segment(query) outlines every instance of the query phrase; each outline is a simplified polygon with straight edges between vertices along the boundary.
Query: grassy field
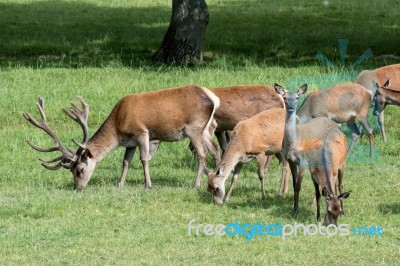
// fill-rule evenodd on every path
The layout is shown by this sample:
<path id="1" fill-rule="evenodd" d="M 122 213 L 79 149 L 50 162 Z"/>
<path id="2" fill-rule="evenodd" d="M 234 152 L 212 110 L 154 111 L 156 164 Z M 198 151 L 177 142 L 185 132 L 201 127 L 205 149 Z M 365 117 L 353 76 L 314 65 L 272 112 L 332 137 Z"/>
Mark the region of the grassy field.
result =
<path id="1" fill-rule="evenodd" d="M 279 184 L 279 166 L 275 160 L 266 182 L 268 194 L 266 200 L 261 201 L 255 162 L 245 165 L 230 202 L 222 207 L 215 206 L 206 188 L 206 176 L 202 181 L 202 189 L 192 189 L 196 164 L 187 148 L 188 142 L 163 143 L 150 164 L 153 188 L 144 191 L 141 165 L 136 154 L 128 174 L 125 188 L 116 187 L 122 163 L 123 149 L 113 150 L 98 166 L 87 188 L 81 193 L 73 189 L 71 174 L 64 170 L 52 172 L 41 167 L 37 158 L 46 156 L 31 149 L 26 143 L 27 138 L 40 146 L 52 144 L 46 135 L 29 125 L 22 117 L 23 110 L 38 116 L 35 104 L 39 95 L 45 98 L 48 121 L 66 144 L 73 146 L 71 138 L 81 139 L 81 129 L 60 111 L 80 94 L 90 105 L 89 125 L 91 134 L 100 126 L 118 99 L 127 94 L 189 84 L 197 84 L 212 87 L 240 84 L 289 84 L 292 91 L 304 80 L 319 81 L 310 84 L 312 89 L 352 80 L 357 71 L 399 62 L 400 19 L 395 11 L 400 8 L 398 1 L 336 1 L 281 1 L 246 1 L 208 0 L 210 19 L 207 29 L 205 51 L 207 58 L 203 64 L 191 67 L 177 67 L 153 65 L 150 60 L 152 53 L 157 50 L 170 20 L 170 0 L 144 1 L 113 1 L 97 0 L 75 1 L 8 1 L 0 0 L 0 141 L 0 265 L 106 264 L 298 264 L 305 265 L 328 264 L 397 264 L 400 258 L 400 147 L 399 108 L 389 106 L 385 112 L 388 143 L 384 144 L 379 136 L 374 116 L 370 120 L 376 132 L 376 155 L 371 161 L 366 150 L 367 138 L 362 138 L 358 146 L 359 151 L 350 158 L 345 175 L 345 189 L 354 191 L 345 203 L 346 214 L 339 222 L 353 228 L 378 225 L 384 228 L 383 236 L 294 236 L 287 238 L 257 236 L 248 242 L 244 237 L 188 235 L 188 222 L 196 218 L 194 225 L 203 224 L 255 223 L 314 224 L 316 212 L 310 205 L 314 189 L 308 173 L 304 179 L 300 202 L 300 212 L 296 217 L 292 212 L 292 187 L 286 197 L 275 197 Z M 341 64 L 337 39 L 349 39 L 345 65 Z M 319 50 L 338 66 L 329 69 L 314 58 Z M 354 67 L 349 65 L 370 48 L 374 56 Z"/>

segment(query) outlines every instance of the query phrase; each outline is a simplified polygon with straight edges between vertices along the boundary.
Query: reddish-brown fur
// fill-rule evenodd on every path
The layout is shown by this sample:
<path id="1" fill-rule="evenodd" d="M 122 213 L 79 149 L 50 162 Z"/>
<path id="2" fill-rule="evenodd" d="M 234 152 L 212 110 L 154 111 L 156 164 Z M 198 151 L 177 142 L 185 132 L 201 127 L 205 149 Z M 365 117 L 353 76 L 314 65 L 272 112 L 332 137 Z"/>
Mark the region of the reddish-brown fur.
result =
<path id="1" fill-rule="evenodd" d="M 283 133 L 285 122 L 285 110 L 282 108 L 273 108 L 262 112 L 246 120 L 239 122 L 234 129 L 232 137 L 225 152 L 221 161 L 217 166 L 215 171 L 209 174 L 208 185 L 210 190 L 213 192 L 214 200 L 217 204 L 222 204 L 225 193 L 225 182 L 232 170 L 235 168 L 235 171 L 230 188 L 225 200 L 228 201 L 233 188 L 235 185 L 241 168 L 241 164 L 247 162 L 256 157 L 259 166 L 258 173 L 261 185 L 263 199 L 265 197 L 264 180 L 264 167 L 267 161 L 269 155 L 280 153 L 282 149 Z"/>

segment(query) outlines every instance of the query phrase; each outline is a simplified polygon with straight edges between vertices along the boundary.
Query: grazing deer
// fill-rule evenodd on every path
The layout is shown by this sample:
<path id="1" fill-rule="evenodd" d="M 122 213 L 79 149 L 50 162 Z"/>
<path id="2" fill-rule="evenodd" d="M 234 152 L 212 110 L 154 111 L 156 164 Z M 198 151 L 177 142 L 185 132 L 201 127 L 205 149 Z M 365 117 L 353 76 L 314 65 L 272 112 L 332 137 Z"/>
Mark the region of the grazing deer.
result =
<path id="1" fill-rule="evenodd" d="M 208 177 L 208 188 L 212 193 L 215 204 L 222 204 L 225 194 L 225 182 L 234 168 L 234 172 L 231 185 L 224 201 L 228 202 L 232 191 L 235 186 L 243 163 L 245 163 L 255 158 L 258 164 L 258 174 L 261 185 L 262 198 L 265 199 L 264 174 L 264 169 L 270 155 L 276 154 L 280 155 L 282 148 L 283 135 L 285 116 L 285 110 L 282 108 L 273 108 L 262 112 L 248 119 L 238 122 L 233 131 L 232 137 L 229 143 L 221 161 L 217 166 L 214 172 L 210 173 Z"/>
<path id="2" fill-rule="evenodd" d="M 206 168 L 205 159 L 208 149 L 217 161 L 220 160 L 217 146 L 213 141 L 209 130 L 215 111 L 219 105 L 219 99 L 211 92 L 205 88 L 196 86 L 185 86 L 138 94 L 134 94 L 123 97 L 115 106 L 108 117 L 94 135 L 90 139 L 88 133 L 88 118 L 89 106 L 78 96 L 83 108 L 79 109 L 76 105 L 72 104 L 71 111 L 62 109 L 68 116 L 80 124 L 83 130 L 84 135 L 82 143 L 75 142 L 79 147 L 75 153 L 70 149 L 65 148 L 58 137 L 47 124 L 44 108 L 44 100 L 39 98 L 38 106 L 42 121 L 38 122 L 28 113 L 23 114 L 24 118 L 37 127 L 44 130 L 57 143 L 54 147 L 46 149 L 34 145 L 28 141 L 29 145 L 36 150 L 43 152 L 60 151 L 62 155 L 49 161 L 41 160 L 44 167 L 50 170 L 56 170 L 62 167 L 70 169 L 73 174 L 75 187 L 82 190 L 89 181 L 97 164 L 109 151 L 119 146 L 126 147 L 122 171 L 119 184 L 124 185 L 128 166 L 133 157 L 136 147 L 139 146 L 140 156 L 144 171 L 145 183 L 145 188 L 151 188 L 151 181 L 149 171 L 149 161 L 160 141 L 178 141 L 188 137 L 194 146 L 198 156 L 198 166 L 195 181 L 195 187 L 200 187 L 201 175 Z"/>
<path id="3" fill-rule="evenodd" d="M 376 82 L 381 85 L 385 83 L 390 77 L 391 79 L 392 88 L 395 88 L 395 90 L 400 90 L 400 64 L 394 64 L 371 70 L 365 70 L 360 73 L 354 81 L 354 82 L 364 86 L 369 92 L 372 99 L 377 89 L 372 83 Z M 385 143 L 387 139 L 384 127 L 384 113 L 382 109 L 378 116 L 378 121 L 380 128 L 382 137 Z"/>
<path id="4" fill-rule="evenodd" d="M 270 86 L 260 85 L 237 85 L 239 86 L 234 86 L 219 88 L 209 88 L 220 100 L 220 106 L 216 111 L 214 115 L 217 125 L 215 129 L 215 134 L 221 147 L 222 151 L 226 151 L 231 132 L 237 124 L 241 121 L 248 119 L 261 112 L 273 108 L 284 108 L 284 103 L 282 97 L 274 92 L 274 88 Z M 289 172 L 288 167 L 283 167 L 284 171 L 282 172 L 281 185 L 277 194 L 282 195 L 288 191 L 288 182 Z M 272 158 L 269 158 L 265 166 L 267 172 Z"/>
<path id="5" fill-rule="evenodd" d="M 311 163 L 309 161 L 313 153 L 318 152 L 322 149 L 324 137 L 328 131 L 332 128 L 340 129 L 336 123 L 325 117 L 321 117 L 315 118 L 303 124 L 296 124 L 297 120 L 296 113 L 298 98 L 307 91 L 307 86 L 306 84 L 300 87 L 297 92 L 286 92 L 280 85 L 276 84 L 274 86 L 276 92 L 284 98 L 286 110 L 285 126 L 284 131 L 284 138 L 282 152 L 282 156 L 288 161 L 292 175 L 294 191 L 294 212 L 298 212 L 298 208 L 299 194 L 301 189 L 301 185 L 305 170 L 306 165 Z"/>
<path id="6" fill-rule="evenodd" d="M 369 124 L 367 119 L 369 108 L 371 104 L 371 99 L 369 94 L 363 86 L 353 83 L 348 83 L 335 86 L 329 89 L 314 91 L 307 96 L 297 113 L 299 123 L 301 124 L 317 117 L 327 117 L 337 123 L 346 123 L 352 134 L 351 142 L 350 142 L 347 155 L 349 155 L 361 134 L 356 124 L 356 119 L 360 122 L 363 128 L 367 131 L 370 145 L 370 155 L 372 158 L 373 150 L 373 131 Z"/>
<path id="7" fill-rule="evenodd" d="M 344 169 L 346 162 L 346 150 L 347 148 L 346 137 L 338 128 L 332 128 L 328 130 L 323 142 L 322 148 L 312 152 L 308 152 L 309 170 L 311 174 L 315 190 L 315 194 L 317 206 L 317 221 L 320 221 L 320 203 L 321 191 L 326 200 L 326 213 L 325 220 L 326 224 L 333 224 L 337 225 L 337 221 L 340 214 L 343 213 L 343 200 L 349 196 L 351 192 L 343 192 L 344 188 L 343 183 Z M 339 196 L 334 191 L 334 186 L 338 183 L 339 187 Z"/>
<path id="8" fill-rule="evenodd" d="M 374 103 L 375 101 L 373 115 L 378 116 L 383 113 L 384 110 L 387 105 L 395 105 L 400 106 L 400 87 L 394 87 L 392 88 L 391 78 L 390 78 L 382 85 L 384 86 L 379 86 L 378 83 L 374 82 L 374 87 L 376 88 L 376 92 L 374 98 Z"/>

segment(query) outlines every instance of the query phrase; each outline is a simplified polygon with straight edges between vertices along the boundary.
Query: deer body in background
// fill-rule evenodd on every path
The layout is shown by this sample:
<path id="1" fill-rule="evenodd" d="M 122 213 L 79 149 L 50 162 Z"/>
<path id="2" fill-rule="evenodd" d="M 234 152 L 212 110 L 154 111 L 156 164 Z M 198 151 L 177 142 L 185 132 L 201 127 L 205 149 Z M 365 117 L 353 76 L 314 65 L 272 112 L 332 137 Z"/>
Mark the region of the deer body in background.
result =
<path id="1" fill-rule="evenodd" d="M 391 78 L 390 78 L 381 86 L 380 87 L 378 83 L 374 82 L 374 86 L 376 90 L 374 98 L 374 109 L 373 114 L 376 116 L 380 116 L 383 112 L 386 106 L 389 105 L 395 105 L 400 106 L 400 87 L 392 87 Z"/>
<path id="2" fill-rule="evenodd" d="M 206 170 L 205 161 L 207 150 L 211 152 L 216 161 L 220 160 L 217 145 L 213 142 L 209 127 L 213 121 L 213 116 L 219 105 L 219 99 L 211 92 L 205 88 L 196 86 L 185 86 L 138 94 L 134 94 L 123 97 L 115 106 L 108 117 L 94 135 L 90 139 L 88 133 L 88 118 L 89 106 L 79 97 L 83 107 L 82 111 L 72 103 L 72 110 L 63 109 L 63 111 L 82 126 L 84 134 L 83 143 L 74 142 L 79 145 L 78 151 L 74 152 L 64 147 L 60 140 L 47 124 L 44 108 L 44 102 L 42 98 L 39 99 L 38 107 L 43 121 L 39 123 L 29 114 L 24 112 L 24 117 L 35 126 L 42 129 L 51 136 L 56 143 L 55 147 L 47 149 L 36 146 L 28 142 L 34 149 L 43 152 L 60 151 L 62 155 L 52 160 L 43 161 L 42 165 L 51 170 L 56 170 L 62 167 L 70 169 L 74 176 L 74 181 L 76 188 L 83 189 L 89 181 L 98 162 L 115 147 L 122 146 L 126 147 L 122 172 L 119 184 L 125 183 L 127 168 L 133 157 L 136 147 L 140 149 L 140 158 L 144 170 L 145 188 L 151 188 L 151 181 L 149 171 L 149 161 L 160 141 L 178 141 L 186 138 L 190 139 L 198 155 L 198 166 L 195 181 L 195 187 L 200 187 L 201 175 Z"/>
<path id="3" fill-rule="evenodd" d="M 234 168 L 234 172 L 231 185 L 225 199 L 226 203 L 229 199 L 235 185 L 243 163 L 245 163 L 255 158 L 258 163 L 258 174 L 261 184 L 262 199 L 265 199 L 264 174 L 264 168 L 269 156 L 275 154 L 280 154 L 282 149 L 283 133 L 285 122 L 285 110 L 282 108 L 272 108 L 243 121 L 238 122 L 233 131 L 232 137 L 222 158 L 215 171 L 209 174 L 208 185 L 209 190 L 213 193 L 214 202 L 218 204 L 222 204 L 225 196 L 225 182 Z"/>
<path id="4" fill-rule="evenodd" d="M 391 78 L 391 86 L 392 90 L 400 90 L 400 64 L 394 64 L 371 70 L 365 70 L 360 73 L 354 81 L 354 82 L 364 86 L 369 92 L 372 99 L 377 89 L 373 84 L 375 82 L 379 84 L 379 86 L 383 86 L 388 79 Z M 384 114 L 383 109 L 378 116 L 378 121 L 380 128 L 382 137 L 385 143 L 387 139 L 384 127 Z"/>
<path id="5" fill-rule="evenodd" d="M 309 166 L 309 170 L 311 174 L 315 190 L 315 195 L 317 206 L 317 221 L 320 221 L 320 205 L 321 191 L 326 200 L 326 211 L 325 220 L 326 224 L 333 224 L 337 225 L 338 216 L 343 213 L 343 200 L 349 196 L 351 191 L 347 192 L 344 192 L 343 178 L 346 161 L 346 150 L 347 148 L 346 137 L 338 128 L 330 128 L 326 134 L 322 144 L 322 149 L 318 149 L 312 152 L 307 152 Z M 336 195 L 334 187 L 338 184 L 340 194 Z"/>
<path id="6" fill-rule="evenodd" d="M 338 123 L 346 123 L 352 134 L 352 138 L 347 153 L 349 155 L 361 134 L 356 124 L 356 119 L 360 122 L 363 128 L 367 131 L 370 147 L 370 156 L 372 156 L 373 150 L 373 131 L 369 124 L 367 119 L 369 108 L 371 104 L 371 97 L 364 87 L 358 84 L 352 83 L 348 83 L 335 86 L 329 89 L 314 91 L 308 95 L 297 112 L 298 120 L 300 124 L 307 122 L 316 117 L 326 117 Z"/>
<path id="7" fill-rule="evenodd" d="M 296 110 L 297 106 L 298 98 L 307 91 L 307 85 L 304 85 L 299 88 L 297 92 L 286 92 L 280 85 L 276 84 L 274 85 L 276 92 L 284 98 L 286 110 L 284 137 L 282 152 L 282 156 L 288 161 L 292 174 L 294 191 L 294 211 L 298 213 L 299 192 L 300 194 L 302 180 L 305 173 L 305 168 L 311 164 L 309 160 L 314 158 L 310 155 L 314 153 L 320 153 L 322 149 L 325 136 L 330 129 L 335 128 L 340 130 L 339 126 L 331 120 L 325 117 L 321 117 L 315 118 L 303 124 L 297 124 Z"/>

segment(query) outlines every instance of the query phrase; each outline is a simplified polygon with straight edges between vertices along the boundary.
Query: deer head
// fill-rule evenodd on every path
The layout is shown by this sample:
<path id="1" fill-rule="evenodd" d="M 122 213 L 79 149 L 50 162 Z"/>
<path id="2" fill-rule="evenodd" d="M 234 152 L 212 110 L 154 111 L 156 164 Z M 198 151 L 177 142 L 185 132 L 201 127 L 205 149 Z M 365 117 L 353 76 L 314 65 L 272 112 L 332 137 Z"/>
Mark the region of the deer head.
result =
<path id="1" fill-rule="evenodd" d="M 81 143 L 75 140 L 72 141 L 79 147 L 76 152 L 71 148 L 63 146 L 59 138 L 49 126 L 47 122 L 44 107 L 44 99 L 40 96 L 37 105 L 42 119 L 40 123 L 35 120 L 29 113 L 25 112 L 23 113 L 23 117 L 33 125 L 45 131 L 55 142 L 55 146 L 48 148 L 39 147 L 33 144 L 28 139 L 27 143 L 34 149 L 40 152 L 52 152 L 57 151 L 61 152 L 61 156 L 48 160 L 38 159 L 42 162 L 42 166 L 49 170 L 57 170 L 61 168 L 69 169 L 73 173 L 75 188 L 82 189 L 85 187 L 93 173 L 97 161 L 93 159 L 91 152 L 85 147 L 89 139 L 88 132 L 88 125 L 87 121 L 88 119 L 89 107 L 79 95 L 78 99 L 82 105 L 82 109 L 79 109 L 75 104 L 71 103 L 71 109 L 69 110 L 62 108 L 63 112 L 80 125 L 83 131 L 83 139 Z"/>
<path id="2" fill-rule="evenodd" d="M 225 165 L 223 164 L 217 169 L 213 172 L 208 174 L 208 190 L 212 193 L 213 197 L 214 203 L 218 205 L 222 205 L 223 203 L 224 198 L 225 194 L 225 187 L 223 184 Z"/>
<path id="3" fill-rule="evenodd" d="M 283 97 L 285 104 L 285 106 L 288 112 L 295 112 L 297 108 L 297 104 L 299 96 L 307 92 L 307 84 L 302 85 L 297 91 L 296 93 L 290 92 L 285 91 L 281 86 L 275 83 L 274 85 L 275 91 Z"/>
<path id="4" fill-rule="evenodd" d="M 325 197 L 326 201 L 326 212 L 325 221 L 327 225 L 332 224 L 337 225 L 338 218 L 341 213 L 342 213 L 342 205 L 341 201 L 349 197 L 351 191 L 347 192 L 345 192 L 337 196 L 336 197 L 333 193 L 329 193 L 325 186 L 322 190 L 322 195 Z"/>
<path id="5" fill-rule="evenodd" d="M 374 108 L 373 115 L 378 116 L 384 109 L 386 105 L 386 101 L 385 97 L 382 92 L 382 90 L 388 89 L 391 85 L 391 81 L 390 83 L 391 78 L 389 78 L 384 84 L 381 88 L 374 80 L 373 82 L 373 86 L 376 91 L 375 92 L 373 100 L 374 104 Z"/>

